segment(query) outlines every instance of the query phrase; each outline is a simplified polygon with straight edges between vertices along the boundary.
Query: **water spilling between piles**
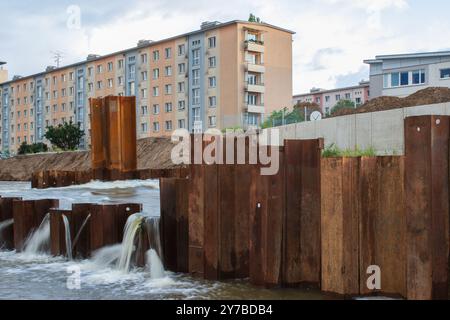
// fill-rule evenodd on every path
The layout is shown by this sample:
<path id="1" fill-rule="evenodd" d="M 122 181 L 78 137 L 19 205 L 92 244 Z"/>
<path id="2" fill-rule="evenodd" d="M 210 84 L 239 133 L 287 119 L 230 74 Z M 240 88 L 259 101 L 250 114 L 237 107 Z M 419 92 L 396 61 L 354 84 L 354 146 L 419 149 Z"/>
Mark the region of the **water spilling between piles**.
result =
<path id="1" fill-rule="evenodd" d="M 24 247 L 24 253 L 32 255 L 37 254 L 41 254 L 49 252 L 50 240 L 50 216 L 48 212 L 37 229 L 32 232 L 25 242 Z"/>
<path id="2" fill-rule="evenodd" d="M 72 248 L 72 244 L 70 228 L 69 221 L 66 215 L 62 215 L 62 217 L 65 229 L 65 238 L 66 250 L 68 258 L 71 260 L 73 259 Z"/>

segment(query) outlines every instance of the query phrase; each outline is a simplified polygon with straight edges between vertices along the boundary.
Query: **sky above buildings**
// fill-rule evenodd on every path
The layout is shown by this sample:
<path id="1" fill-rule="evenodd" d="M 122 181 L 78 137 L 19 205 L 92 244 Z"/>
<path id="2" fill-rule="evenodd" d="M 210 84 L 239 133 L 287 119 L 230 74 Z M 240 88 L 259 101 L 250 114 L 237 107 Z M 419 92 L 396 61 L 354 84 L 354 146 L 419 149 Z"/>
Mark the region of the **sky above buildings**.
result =
<path id="1" fill-rule="evenodd" d="M 294 94 L 306 92 L 313 87 L 332 88 L 357 84 L 360 80 L 368 78 L 368 68 L 362 61 L 376 55 L 428 51 L 450 50 L 450 21 L 448 17 L 450 2 L 446 0 L 244 0 L 174 0 L 170 1 L 158 0 L 72 0 L 68 1 L 30 0 L 14 1 L 0 0 L 0 61 L 7 61 L 10 75 L 27 75 L 43 71 L 46 66 L 55 64 L 52 52 L 60 51 L 64 54 L 62 65 L 81 61 L 90 53 L 105 54 L 135 46 L 139 39 L 158 40 L 198 29 L 202 21 L 226 21 L 238 19 L 246 20 L 251 12 L 266 22 L 295 31 L 293 47 L 293 74 Z"/>

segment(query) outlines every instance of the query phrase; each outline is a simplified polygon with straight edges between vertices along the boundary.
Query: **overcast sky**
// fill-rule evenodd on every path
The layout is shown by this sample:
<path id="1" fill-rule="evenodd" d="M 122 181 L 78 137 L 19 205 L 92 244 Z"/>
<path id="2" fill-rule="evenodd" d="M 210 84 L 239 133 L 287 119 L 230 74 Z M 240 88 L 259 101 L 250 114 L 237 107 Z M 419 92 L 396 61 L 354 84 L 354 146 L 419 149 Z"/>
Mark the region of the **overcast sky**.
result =
<path id="1" fill-rule="evenodd" d="M 264 21 L 295 31 L 293 47 L 293 69 L 294 93 L 307 92 L 311 87 L 330 88 L 357 84 L 361 79 L 368 79 L 368 69 L 362 61 L 380 54 L 446 50 L 450 49 L 450 2 L 446 0 L 242 0 L 175 0 L 171 1 L 155 0 L 73 0 L 69 1 L 31 0 L 12 1 L 0 0 L 0 61 L 7 61 L 10 77 L 16 74 L 24 76 L 44 70 L 45 66 L 54 64 L 51 52 L 58 50 L 64 53 L 63 64 L 68 64 L 85 59 L 88 53 L 105 54 L 135 46 L 139 39 L 157 40 L 198 29 L 201 22 L 216 20 L 223 22 L 238 19 L 246 20 L 251 11 Z M 81 25 L 71 14 L 74 8 L 81 10 Z"/>

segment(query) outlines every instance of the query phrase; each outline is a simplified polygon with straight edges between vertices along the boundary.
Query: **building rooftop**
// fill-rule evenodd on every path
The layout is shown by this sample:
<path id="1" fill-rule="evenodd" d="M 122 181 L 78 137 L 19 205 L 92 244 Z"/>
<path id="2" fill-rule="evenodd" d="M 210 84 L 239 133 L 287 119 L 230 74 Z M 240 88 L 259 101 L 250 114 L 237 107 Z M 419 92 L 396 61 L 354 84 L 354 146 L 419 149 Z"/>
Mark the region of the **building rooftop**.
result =
<path id="1" fill-rule="evenodd" d="M 5 65 L 7 63 L 5 62 L 0 61 L 0 65 Z"/>
<path id="2" fill-rule="evenodd" d="M 440 51 L 436 52 L 429 52 L 413 53 L 403 54 L 383 55 L 379 55 L 374 58 L 376 59 L 372 59 L 364 60 L 364 63 L 369 64 L 378 63 L 382 63 L 384 59 L 385 60 L 400 59 L 423 58 L 427 58 L 440 57 L 450 56 L 450 51 Z"/>
<path id="3" fill-rule="evenodd" d="M 358 85 L 346 87 L 331 89 L 321 89 L 315 88 L 311 89 L 309 93 L 298 94 L 293 96 L 293 98 L 308 96 L 320 93 L 320 94 L 325 93 L 329 93 L 339 91 L 351 90 L 356 89 L 363 87 L 367 87 L 371 84 L 369 83 L 371 82 L 363 80 Z"/>
<path id="4" fill-rule="evenodd" d="M 292 34 L 295 34 L 295 32 L 290 30 L 275 26 L 267 23 L 261 22 L 260 23 L 241 20 L 234 20 L 222 23 L 216 21 L 212 22 L 202 22 L 200 29 L 179 35 L 167 38 L 162 39 L 157 41 L 151 41 L 149 40 L 144 42 L 140 40 L 137 46 L 127 49 L 104 55 L 88 55 L 88 59 L 82 61 L 67 65 L 57 68 L 51 69 L 52 72 L 82 65 L 88 61 L 91 62 L 110 57 L 120 54 L 125 54 L 131 51 L 138 50 L 149 47 L 169 41 L 182 37 L 186 37 L 192 35 L 210 30 L 221 28 L 230 25 L 234 24 L 243 23 L 258 26 L 263 26 L 271 28 Z M 49 71 L 44 71 L 38 73 L 26 76 L 19 78 L 22 80 L 29 78 L 33 78 L 38 76 L 43 75 Z M 2 83 L 4 85 L 14 82 L 14 80 Z"/>

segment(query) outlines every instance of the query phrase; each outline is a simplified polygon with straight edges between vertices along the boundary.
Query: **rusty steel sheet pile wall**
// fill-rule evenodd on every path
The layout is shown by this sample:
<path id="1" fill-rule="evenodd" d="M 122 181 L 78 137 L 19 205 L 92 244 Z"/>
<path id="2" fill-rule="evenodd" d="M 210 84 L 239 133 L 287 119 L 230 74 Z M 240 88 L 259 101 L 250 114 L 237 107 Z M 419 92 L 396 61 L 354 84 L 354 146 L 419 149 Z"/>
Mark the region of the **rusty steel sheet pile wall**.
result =
<path id="1" fill-rule="evenodd" d="M 142 211 L 142 205 L 130 203 L 128 204 L 102 204 L 81 203 L 77 204 L 73 204 L 71 210 L 66 210 L 54 209 L 50 211 L 51 249 L 51 254 L 56 256 L 68 254 L 65 242 L 65 227 L 63 223 L 62 214 L 66 216 L 69 222 L 73 257 L 82 259 L 90 257 L 93 252 L 103 247 L 120 243 L 122 243 L 124 227 L 129 216 Z"/>
<path id="2" fill-rule="evenodd" d="M 17 252 L 23 251 L 25 242 L 32 232 L 36 230 L 41 224 L 45 217 L 50 211 L 50 209 L 58 207 L 59 203 L 59 200 L 51 199 L 42 199 L 38 200 L 14 200 L 12 204 L 14 224 L 14 246 Z"/>
<path id="3" fill-rule="evenodd" d="M 406 205 L 407 233 L 407 290 L 409 299 L 448 299 L 449 225 L 449 116 L 420 116 L 405 119 L 405 152 L 406 156 L 405 175 Z"/>
<path id="4" fill-rule="evenodd" d="M 91 130 L 92 134 L 91 145 L 92 168 L 94 171 L 94 176 L 99 179 L 116 180 L 126 178 L 137 170 L 136 131 L 136 102 L 135 97 L 107 96 L 107 97 L 89 100 L 91 111 Z"/>
<path id="5" fill-rule="evenodd" d="M 190 166 L 191 171 L 188 179 L 161 179 L 161 211 L 163 242 L 166 265 L 171 270 L 181 272 L 180 265 L 193 275 L 212 280 L 243 278 L 249 277 L 253 284 L 269 287 L 280 286 L 294 286 L 305 283 L 320 284 L 320 163 L 322 140 L 286 141 L 285 147 L 279 147 L 275 150 L 263 150 L 264 146 L 256 145 L 257 159 L 266 152 L 270 156 L 273 151 L 279 152 L 279 169 L 276 174 L 264 176 L 260 171 L 263 166 L 259 164 L 250 164 L 250 144 L 254 142 L 248 138 L 242 141 L 234 137 L 228 137 L 215 149 L 223 153 L 223 159 L 234 159 L 234 164 L 209 164 L 204 161 Z M 200 144 L 203 151 L 216 140 L 197 135 L 192 137 L 192 142 Z M 244 145 L 245 159 L 237 159 L 237 149 Z M 181 265 L 174 256 L 181 254 L 183 256 Z M 227 149 L 227 139 L 233 139 L 229 144 L 233 148 Z M 292 205 L 287 211 L 287 202 Z"/>
<path id="6" fill-rule="evenodd" d="M 404 157 L 358 157 L 356 158 L 326 158 L 322 159 L 322 280 L 322 290 L 328 292 L 351 296 L 378 293 L 406 296 L 406 266 L 405 262 L 406 246 L 405 242 L 406 226 L 404 207 L 404 189 L 403 185 L 404 169 Z M 381 290 L 369 290 L 366 283 L 369 276 L 367 272 L 368 268 L 375 265 L 380 267 L 382 283 Z"/>
<path id="7" fill-rule="evenodd" d="M 0 223 L 5 223 L 9 220 L 13 219 L 13 210 L 12 208 L 14 200 L 21 200 L 21 198 L 15 198 L 1 197 L 0 195 Z M 13 223 L 3 229 L 0 235 L 0 249 L 5 249 L 10 250 L 14 249 L 14 228 Z"/>

